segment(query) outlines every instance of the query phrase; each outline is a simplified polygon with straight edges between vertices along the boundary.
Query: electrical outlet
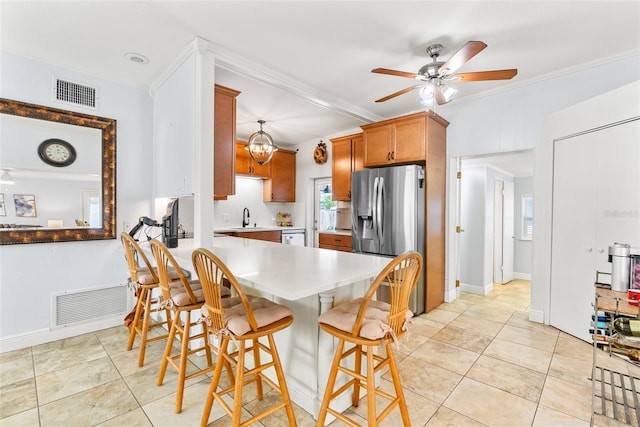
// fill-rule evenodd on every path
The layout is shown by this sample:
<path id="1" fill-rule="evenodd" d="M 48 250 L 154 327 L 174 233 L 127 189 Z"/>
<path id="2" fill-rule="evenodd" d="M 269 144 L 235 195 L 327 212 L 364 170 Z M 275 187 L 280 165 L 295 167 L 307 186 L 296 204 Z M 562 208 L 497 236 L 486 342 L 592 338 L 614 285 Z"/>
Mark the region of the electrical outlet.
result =
<path id="1" fill-rule="evenodd" d="M 223 213 L 223 219 L 225 223 L 229 223 L 230 221 L 230 214 L 228 213 Z"/>
<path id="2" fill-rule="evenodd" d="M 131 226 L 129 221 L 123 221 L 123 230 L 124 232 L 128 232 L 130 230 Z"/>

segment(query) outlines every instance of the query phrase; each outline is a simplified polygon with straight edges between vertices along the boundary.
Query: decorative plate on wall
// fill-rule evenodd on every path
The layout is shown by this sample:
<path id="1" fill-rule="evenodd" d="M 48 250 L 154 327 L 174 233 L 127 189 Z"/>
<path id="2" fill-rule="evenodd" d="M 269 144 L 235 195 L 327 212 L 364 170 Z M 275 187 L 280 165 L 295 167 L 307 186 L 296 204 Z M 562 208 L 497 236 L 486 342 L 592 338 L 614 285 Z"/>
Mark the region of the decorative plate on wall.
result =
<path id="1" fill-rule="evenodd" d="M 327 155 L 328 157 L 327 151 L 326 144 L 321 141 L 317 146 L 314 151 L 314 161 L 318 164 L 324 164 L 327 160 Z"/>

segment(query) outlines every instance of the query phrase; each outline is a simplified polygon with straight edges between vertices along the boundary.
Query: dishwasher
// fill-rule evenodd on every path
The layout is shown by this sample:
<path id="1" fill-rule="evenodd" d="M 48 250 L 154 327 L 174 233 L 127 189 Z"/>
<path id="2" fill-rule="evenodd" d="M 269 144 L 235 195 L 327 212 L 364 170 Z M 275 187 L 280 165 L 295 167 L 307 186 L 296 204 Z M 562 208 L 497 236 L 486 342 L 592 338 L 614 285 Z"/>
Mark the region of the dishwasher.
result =
<path id="1" fill-rule="evenodd" d="M 305 246 L 305 230 L 283 230 L 281 233 L 281 240 L 282 244 L 286 244 L 298 246 Z"/>

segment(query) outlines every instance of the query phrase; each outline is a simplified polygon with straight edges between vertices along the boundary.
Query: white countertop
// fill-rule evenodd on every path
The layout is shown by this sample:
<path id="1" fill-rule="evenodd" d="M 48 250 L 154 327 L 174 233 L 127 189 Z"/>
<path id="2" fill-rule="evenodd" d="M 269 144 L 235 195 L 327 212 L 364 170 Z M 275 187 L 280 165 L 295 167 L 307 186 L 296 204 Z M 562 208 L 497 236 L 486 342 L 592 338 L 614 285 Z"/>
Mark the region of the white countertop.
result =
<path id="1" fill-rule="evenodd" d="M 224 236 L 214 238 L 212 246 L 207 248 L 215 254 L 225 263 L 241 284 L 292 301 L 301 299 L 360 281 L 374 278 L 391 259 L 377 256 L 350 253 L 333 250 L 296 246 L 250 239 Z M 170 250 L 182 267 L 191 268 L 191 255 L 194 248 L 192 239 L 180 239 L 178 247 Z"/>

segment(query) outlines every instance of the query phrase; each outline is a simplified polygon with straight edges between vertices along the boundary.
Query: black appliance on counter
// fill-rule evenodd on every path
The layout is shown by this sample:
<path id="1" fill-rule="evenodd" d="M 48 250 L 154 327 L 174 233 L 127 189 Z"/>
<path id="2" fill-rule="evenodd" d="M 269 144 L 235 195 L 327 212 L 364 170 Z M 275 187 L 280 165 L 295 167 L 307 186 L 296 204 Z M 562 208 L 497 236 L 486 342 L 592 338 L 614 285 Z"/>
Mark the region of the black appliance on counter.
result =
<path id="1" fill-rule="evenodd" d="M 178 227 L 179 219 L 178 215 L 179 203 L 179 198 L 172 198 L 167 206 L 166 214 L 162 218 L 162 242 L 169 248 L 174 248 L 178 247 Z"/>

